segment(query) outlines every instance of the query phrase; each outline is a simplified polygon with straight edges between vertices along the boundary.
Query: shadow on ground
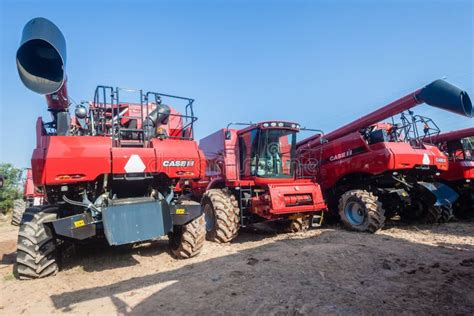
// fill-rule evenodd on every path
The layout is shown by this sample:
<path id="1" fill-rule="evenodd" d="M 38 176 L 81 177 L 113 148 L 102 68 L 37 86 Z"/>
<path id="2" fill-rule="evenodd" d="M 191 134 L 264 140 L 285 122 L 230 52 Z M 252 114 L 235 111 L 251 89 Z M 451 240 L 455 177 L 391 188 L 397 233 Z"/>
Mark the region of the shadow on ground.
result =
<path id="1" fill-rule="evenodd" d="M 214 313 L 223 314 L 335 314 L 386 314 L 401 313 L 452 314 L 470 314 L 474 308 L 474 249 L 457 249 L 457 244 L 449 244 L 444 247 L 429 246 L 382 234 L 369 235 L 338 230 L 323 230 L 321 234 L 310 238 L 284 239 L 249 249 L 243 249 L 237 253 L 188 264 L 176 269 L 124 280 L 110 284 L 50 296 L 55 307 L 64 311 L 73 311 L 78 304 L 105 297 L 110 298 L 119 314 L 187 313 L 200 314 Z M 159 241 L 143 252 L 151 255 L 165 250 L 166 242 Z M 235 243 L 258 240 L 266 235 L 243 233 Z M 96 265 L 109 255 L 105 253 L 90 254 L 90 260 Z M 148 291 L 145 297 L 136 297 L 137 291 L 162 284 L 159 290 Z M 132 264 L 127 258 L 115 260 L 118 266 Z M 474 223 L 469 223 L 467 229 L 470 237 Z M 126 250 L 125 256 L 133 254 L 136 249 Z M 105 269 L 114 268 L 113 264 L 105 262 Z M 94 267 L 96 272 L 104 267 Z"/>

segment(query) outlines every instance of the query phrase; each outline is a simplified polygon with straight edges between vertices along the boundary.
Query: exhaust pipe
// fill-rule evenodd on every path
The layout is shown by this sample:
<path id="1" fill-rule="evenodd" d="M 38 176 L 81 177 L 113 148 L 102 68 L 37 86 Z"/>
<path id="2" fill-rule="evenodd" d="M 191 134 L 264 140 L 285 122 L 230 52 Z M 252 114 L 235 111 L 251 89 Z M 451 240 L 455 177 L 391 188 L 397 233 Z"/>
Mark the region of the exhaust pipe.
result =
<path id="1" fill-rule="evenodd" d="M 24 27 L 20 46 L 17 52 L 16 59 L 17 67 L 19 75 L 24 85 L 29 89 L 35 92 L 46 96 L 49 110 L 65 110 L 69 105 L 66 83 L 65 65 L 66 63 L 66 44 L 64 36 L 56 25 L 50 21 L 44 18 L 34 18 L 27 23 Z"/>

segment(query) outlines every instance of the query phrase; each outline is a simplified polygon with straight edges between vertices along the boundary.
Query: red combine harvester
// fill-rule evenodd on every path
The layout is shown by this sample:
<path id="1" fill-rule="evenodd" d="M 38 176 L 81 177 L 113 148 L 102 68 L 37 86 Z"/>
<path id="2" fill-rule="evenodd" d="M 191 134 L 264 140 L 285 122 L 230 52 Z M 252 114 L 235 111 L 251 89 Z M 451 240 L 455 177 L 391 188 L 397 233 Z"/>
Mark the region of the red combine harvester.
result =
<path id="1" fill-rule="evenodd" d="M 473 127 L 440 134 L 431 139 L 432 142 L 438 145 L 441 150 L 447 153 L 449 160 L 449 167 L 448 171 L 442 173 L 439 177 L 439 181 L 444 182 L 456 190 L 460 197 L 454 205 L 454 213 L 457 217 L 462 218 L 474 215 L 474 129 Z"/>
<path id="2" fill-rule="evenodd" d="M 293 232 L 306 229 L 321 222 L 326 208 L 319 185 L 307 179 L 295 179 L 295 161 L 296 135 L 301 128 L 298 124 L 286 122 L 271 121 L 255 124 L 233 123 L 222 129 L 200 140 L 200 147 L 207 159 L 207 180 L 202 180 L 194 194 L 201 199 L 206 221 L 207 239 L 218 242 L 229 242 L 236 236 L 240 227 L 251 224 L 266 221 L 274 221 L 277 226 Z M 230 125 L 246 125 L 242 130 L 229 129 Z"/>
<path id="3" fill-rule="evenodd" d="M 414 115 L 412 111 L 404 112 L 419 104 L 423 103 L 468 117 L 472 117 L 472 105 L 468 94 L 442 80 L 437 80 L 423 88 L 412 93 L 326 135 L 316 135 L 297 143 L 297 156 L 300 162 L 299 176 L 315 178 L 321 185 L 330 209 L 337 210 L 341 220 L 347 228 L 359 231 L 375 232 L 384 226 L 384 220 L 398 214 L 404 219 L 422 218 L 425 222 L 441 222 L 449 220 L 452 216 L 452 205 L 459 196 L 447 186 L 436 181 L 434 177 L 448 168 L 447 156 L 435 146 L 420 141 L 423 137 L 438 134 L 439 130 L 430 118 Z M 401 124 L 390 123 L 377 123 L 401 112 Z"/>
<path id="4" fill-rule="evenodd" d="M 33 184 L 32 168 L 26 168 L 26 176 L 23 183 L 23 199 L 19 199 L 14 201 L 14 207 L 12 215 L 12 219 L 11 224 L 17 226 L 20 224 L 22 216 L 24 212 L 27 207 L 38 206 L 43 205 L 43 194 L 40 189 Z"/>
<path id="5" fill-rule="evenodd" d="M 25 210 L 20 227 L 17 251 L 17 267 L 19 277 L 23 279 L 44 277 L 55 273 L 58 269 L 56 258 L 57 248 L 69 242 L 90 241 L 105 237 L 110 245 L 122 245 L 153 239 L 168 234 L 171 251 L 177 258 L 186 258 L 196 255 L 202 247 L 205 239 L 205 224 L 200 205 L 188 199 L 188 183 L 204 176 L 205 159 L 193 138 L 193 124 L 196 119 L 192 111 L 193 100 L 152 92 L 133 91 L 103 86 L 97 86 L 93 103 L 77 105 L 74 118 L 70 118 L 65 72 L 66 52 L 65 40 L 59 29 L 51 22 L 43 18 L 35 18 L 26 24 L 17 57 L 19 75 L 25 86 L 35 92 L 45 95 L 52 121 L 48 123 L 39 118 L 36 125 L 37 139 L 32 158 L 33 182 L 44 193 L 45 205 L 41 207 L 32 207 Z M 163 99 L 186 102 L 186 114 L 182 115 L 164 103 Z M 133 93 L 139 98 L 135 103 L 121 101 L 124 93 Z"/>

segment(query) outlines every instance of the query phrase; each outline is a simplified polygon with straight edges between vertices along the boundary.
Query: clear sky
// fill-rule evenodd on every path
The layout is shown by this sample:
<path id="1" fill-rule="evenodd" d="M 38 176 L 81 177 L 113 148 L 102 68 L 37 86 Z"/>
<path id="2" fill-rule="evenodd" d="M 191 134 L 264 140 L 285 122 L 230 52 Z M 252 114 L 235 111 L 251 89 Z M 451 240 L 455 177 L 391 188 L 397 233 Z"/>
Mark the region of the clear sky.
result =
<path id="1" fill-rule="evenodd" d="M 195 130 L 198 140 L 232 121 L 257 121 L 275 119 L 294 120 L 305 126 L 330 131 L 366 113 L 390 102 L 434 80 L 442 77 L 468 91 L 474 100 L 473 64 L 473 1 L 240 1 L 81 1 L 38 1 L 0 0 L 1 85 L 0 114 L 0 161 L 11 162 L 20 167 L 27 166 L 35 143 L 35 123 L 37 115 L 48 116 L 43 97 L 27 90 L 22 84 L 16 70 L 15 57 L 24 24 L 33 17 L 44 16 L 59 26 L 66 38 L 68 51 L 67 68 L 69 93 L 76 102 L 93 98 L 94 87 L 99 84 L 136 88 L 186 96 L 196 99 L 195 112 L 199 118 Z M 474 121 L 420 105 L 418 113 L 432 117 L 443 130 L 474 126 Z"/>

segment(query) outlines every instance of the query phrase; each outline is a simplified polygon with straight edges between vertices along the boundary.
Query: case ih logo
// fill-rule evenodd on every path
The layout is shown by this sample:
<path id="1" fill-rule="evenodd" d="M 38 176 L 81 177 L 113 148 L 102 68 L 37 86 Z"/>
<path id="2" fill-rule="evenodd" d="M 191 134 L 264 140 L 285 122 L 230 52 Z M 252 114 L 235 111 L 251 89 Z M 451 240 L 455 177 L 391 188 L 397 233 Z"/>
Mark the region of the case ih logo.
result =
<path id="1" fill-rule="evenodd" d="M 333 161 L 338 160 L 351 156 L 353 153 L 353 151 L 352 150 L 348 150 L 348 151 L 334 155 L 329 157 L 329 161 Z"/>
<path id="2" fill-rule="evenodd" d="M 190 167 L 194 166 L 194 160 L 166 160 L 161 164 L 165 167 Z"/>

